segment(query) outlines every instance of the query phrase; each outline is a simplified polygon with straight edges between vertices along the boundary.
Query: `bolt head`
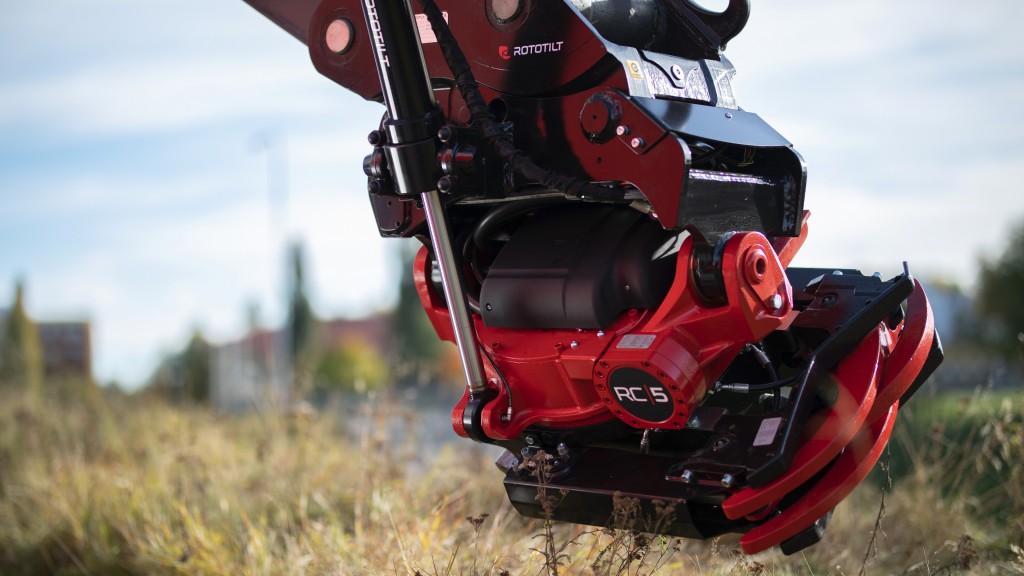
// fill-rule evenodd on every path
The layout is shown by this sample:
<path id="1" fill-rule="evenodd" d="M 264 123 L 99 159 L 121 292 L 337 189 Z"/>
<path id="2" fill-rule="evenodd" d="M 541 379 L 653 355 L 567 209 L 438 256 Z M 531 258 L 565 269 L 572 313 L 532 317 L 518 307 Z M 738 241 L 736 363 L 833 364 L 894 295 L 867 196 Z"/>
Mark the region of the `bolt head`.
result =
<path id="1" fill-rule="evenodd" d="M 572 341 L 570 344 L 571 348 L 577 348 L 579 345 L 580 344 L 576 341 Z"/>
<path id="2" fill-rule="evenodd" d="M 616 134 L 621 137 L 622 136 L 627 136 L 630 132 L 630 128 L 625 125 L 620 125 L 616 127 Z"/>
<path id="3" fill-rule="evenodd" d="M 688 470 L 684 470 L 680 476 L 680 480 L 685 484 L 689 484 L 693 481 L 694 475 L 692 471 Z"/>
<path id="4" fill-rule="evenodd" d="M 436 185 L 438 190 L 443 193 L 450 192 L 455 186 L 455 179 L 450 176 L 442 176 L 438 181 Z"/>
<path id="5" fill-rule="evenodd" d="M 732 488 L 735 484 L 735 478 L 731 474 L 727 474 L 722 477 L 721 481 L 721 485 L 726 488 Z"/>
<path id="6" fill-rule="evenodd" d="M 684 70 L 681 66 L 677 65 L 671 65 L 671 71 L 672 75 L 678 80 L 683 80 L 685 76 Z"/>
<path id="7" fill-rule="evenodd" d="M 630 144 L 632 148 L 637 149 L 643 148 L 645 146 L 645 142 L 643 138 L 635 137 L 631 140 Z"/>
<path id="8" fill-rule="evenodd" d="M 773 310 L 777 311 L 782 309 L 784 302 L 783 296 L 776 294 L 769 298 L 769 305 Z"/>

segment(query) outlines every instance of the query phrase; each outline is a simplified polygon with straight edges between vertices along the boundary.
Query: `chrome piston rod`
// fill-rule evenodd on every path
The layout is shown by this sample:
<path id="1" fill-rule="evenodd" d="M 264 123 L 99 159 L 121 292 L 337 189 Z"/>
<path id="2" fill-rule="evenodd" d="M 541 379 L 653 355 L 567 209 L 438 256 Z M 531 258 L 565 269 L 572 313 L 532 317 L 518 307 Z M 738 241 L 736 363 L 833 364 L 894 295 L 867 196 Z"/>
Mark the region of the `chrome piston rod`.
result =
<path id="1" fill-rule="evenodd" d="M 472 396 L 478 395 L 486 389 L 476 336 L 469 309 L 466 303 L 464 287 L 452 246 L 447 221 L 438 191 L 434 190 L 421 193 L 422 203 L 431 238 L 434 253 L 439 269 L 446 302 L 453 327 L 454 334 L 468 388 Z"/>
<path id="2" fill-rule="evenodd" d="M 464 287 L 452 246 L 445 210 L 436 187 L 436 133 L 440 117 L 428 75 L 410 0 L 361 0 L 366 29 L 376 48 L 373 52 L 384 101 L 390 117 L 384 122 L 383 131 L 387 134 L 384 150 L 398 193 L 407 197 L 420 194 L 452 324 L 469 391 L 475 398 L 487 390 L 474 329 L 466 301 Z"/>

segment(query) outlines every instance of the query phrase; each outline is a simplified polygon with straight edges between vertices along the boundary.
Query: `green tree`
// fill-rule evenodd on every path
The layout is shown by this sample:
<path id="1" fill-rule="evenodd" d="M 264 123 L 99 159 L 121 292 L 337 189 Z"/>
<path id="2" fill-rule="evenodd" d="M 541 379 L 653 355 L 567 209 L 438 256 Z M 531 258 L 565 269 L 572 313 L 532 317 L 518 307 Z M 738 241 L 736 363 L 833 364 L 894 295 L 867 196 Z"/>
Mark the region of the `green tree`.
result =
<path id="1" fill-rule="evenodd" d="M 208 403 L 210 399 L 210 364 L 211 348 L 201 331 L 195 330 L 188 344 L 175 360 L 176 375 L 183 398 L 199 403 Z"/>
<path id="2" fill-rule="evenodd" d="M 421 243 L 410 241 L 400 243 L 399 254 L 401 266 L 398 301 L 392 319 L 392 336 L 395 357 L 394 371 L 399 383 L 412 383 L 436 376 L 444 344 L 438 337 L 424 310 L 414 282 L 413 269 L 415 258 Z"/>
<path id="3" fill-rule="evenodd" d="M 193 402 L 203 404 L 210 402 L 211 388 L 211 346 L 199 329 L 195 329 L 186 346 L 179 352 L 166 356 L 150 378 L 146 388 L 153 393 L 174 402 Z"/>
<path id="4" fill-rule="evenodd" d="M 361 340 L 355 339 L 343 343 L 340 347 L 326 352 L 321 356 L 316 368 L 315 379 L 317 387 L 330 391 L 351 390 L 362 392 L 384 386 L 389 372 L 386 363 L 374 347 Z"/>
<path id="5" fill-rule="evenodd" d="M 1009 243 L 1002 254 L 996 259 L 983 258 L 980 263 L 977 298 L 977 308 L 979 313 L 992 321 L 992 329 L 985 332 L 985 338 L 992 347 L 1011 357 L 1024 354 L 1024 221 L 1013 230 Z"/>
<path id="6" fill-rule="evenodd" d="M 15 288 L 15 301 L 4 322 L 2 338 L 0 336 L 0 384 L 22 387 L 34 393 L 41 391 L 43 380 L 43 357 L 37 327 L 27 314 L 24 302 L 24 282 L 18 281 Z"/>
<path id="7" fill-rule="evenodd" d="M 314 361 L 316 333 L 318 322 L 306 293 L 304 266 L 304 252 L 301 243 L 294 243 L 291 248 L 289 255 L 288 306 L 287 328 L 288 340 L 288 354 L 292 376 L 292 398 L 300 398 L 308 390 L 309 374 Z"/>

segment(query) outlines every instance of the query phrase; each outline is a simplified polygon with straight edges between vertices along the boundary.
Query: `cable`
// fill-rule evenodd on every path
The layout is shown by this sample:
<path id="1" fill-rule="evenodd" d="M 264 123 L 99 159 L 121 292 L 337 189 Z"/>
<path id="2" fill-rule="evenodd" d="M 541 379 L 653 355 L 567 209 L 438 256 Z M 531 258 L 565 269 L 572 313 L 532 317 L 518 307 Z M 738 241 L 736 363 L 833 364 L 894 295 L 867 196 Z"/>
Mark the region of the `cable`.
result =
<path id="1" fill-rule="evenodd" d="M 778 380 L 778 375 L 767 354 L 764 350 L 753 344 L 749 343 L 745 345 L 745 350 L 754 354 L 764 369 L 769 372 L 771 380 Z"/>
<path id="2" fill-rule="evenodd" d="M 512 393 L 511 388 L 504 375 L 491 356 L 487 352 L 483 345 L 479 345 L 480 352 L 492 367 L 505 388 L 508 399 L 508 408 L 504 417 L 505 421 L 511 421 L 513 413 Z"/>
<path id="3" fill-rule="evenodd" d="M 526 180 L 539 183 L 549 189 L 557 190 L 574 197 L 602 200 L 622 200 L 625 194 L 622 190 L 603 186 L 543 168 L 515 147 L 498 123 L 483 97 L 468 62 L 436 4 L 431 0 L 420 0 L 420 4 L 430 23 L 446 61 L 475 124 L 480 128 L 486 142 L 497 155 L 512 168 L 515 173 Z"/>
<path id="4" fill-rule="evenodd" d="M 733 383 L 723 383 L 719 382 L 715 384 L 714 391 L 720 391 L 743 393 L 760 393 L 774 391 L 791 384 L 800 378 L 800 373 L 783 379 L 761 384 Z"/>

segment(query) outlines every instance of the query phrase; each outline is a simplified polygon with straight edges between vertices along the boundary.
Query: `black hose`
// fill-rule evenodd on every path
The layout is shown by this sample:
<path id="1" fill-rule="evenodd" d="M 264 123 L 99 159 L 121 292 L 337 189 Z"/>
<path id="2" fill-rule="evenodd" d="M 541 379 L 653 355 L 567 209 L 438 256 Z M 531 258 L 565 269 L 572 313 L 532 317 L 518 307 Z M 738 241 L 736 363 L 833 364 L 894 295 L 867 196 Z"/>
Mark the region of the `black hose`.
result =
<path id="1" fill-rule="evenodd" d="M 531 200 L 507 203 L 490 211 L 481 218 L 474 229 L 472 241 L 475 247 L 482 251 L 487 250 L 491 235 L 496 228 L 515 217 L 532 211 L 547 205 L 566 202 L 560 198 L 540 198 Z"/>
<path id="2" fill-rule="evenodd" d="M 622 200 L 625 194 L 622 190 L 603 186 L 581 179 L 543 168 L 515 147 L 498 123 L 483 97 L 467 60 L 438 8 L 433 0 L 419 0 L 435 34 L 443 54 L 474 123 L 483 133 L 485 141 L 498 156 L 511 167 L 516 174 L 527 180 L 575 197 L 602 200 Z"/>
<path id="3" fill-rule="evenodd" d="M 722 391 L 749 394 L 775 391 L 785 386 L 790 385 L 797 381 L 801 375 L 797 374 L 780 380 L 761 384 L 733 383 L 717 383 L 714 388 L 715 391 Z"/>

